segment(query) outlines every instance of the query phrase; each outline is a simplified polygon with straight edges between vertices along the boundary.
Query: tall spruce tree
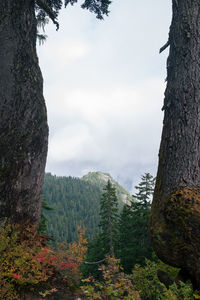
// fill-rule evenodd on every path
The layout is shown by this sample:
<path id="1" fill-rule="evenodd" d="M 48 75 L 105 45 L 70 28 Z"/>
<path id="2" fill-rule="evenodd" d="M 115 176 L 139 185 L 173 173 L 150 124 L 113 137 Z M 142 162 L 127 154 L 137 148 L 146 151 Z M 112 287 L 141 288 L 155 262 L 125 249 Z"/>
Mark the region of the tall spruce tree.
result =
<path id="1" fill-rule="evenodd" d="M 37 26 L 38 22 L 46 23 L 46 18 L 50 18 L 55 23 L 58 29 L 58 23 L 57 18 L 62 5 L 75 4 L 78 0 L 1 0 L 0 5 L 0 111 L 0 151 L 1 155 L 0 164 L 0 223 L 6 222 L 19 223 L 39 224 L 41 209 L 41 196 L 47 152 L 48 136 L 48 129 L 45 102 L 43 96 L 43 81 L 36 52 L 36 46 Z M 97 18 L 102 19 L 104 15 L 108 15 L 109 0 L 84 0 L 81 8 L 87 9 L 96 14 Z"/>
<path id="2" fill-rule="evenodd" d="M 117 199 L 115 187 L 113 186 L 112 185 L 110 180 L 109 179 L 103 191 L 100 203 L 100 221 L 99 225 L 101 233 L 100 234 L 101 238 L 103 242 L 105 254 L 110 254 L 114 256 L 114 250 L 118 236 L 118 199 Z"/>

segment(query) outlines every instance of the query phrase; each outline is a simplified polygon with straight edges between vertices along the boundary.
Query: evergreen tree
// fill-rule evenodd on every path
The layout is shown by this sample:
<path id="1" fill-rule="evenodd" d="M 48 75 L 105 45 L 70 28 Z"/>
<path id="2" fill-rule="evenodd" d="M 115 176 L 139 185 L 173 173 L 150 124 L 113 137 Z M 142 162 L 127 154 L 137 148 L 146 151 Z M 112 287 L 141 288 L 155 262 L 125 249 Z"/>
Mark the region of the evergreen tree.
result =
<path id="1" fill-rule="evenodd" d="M 97 232 L 93 239 L 89 241 L 88 246 L 88 250 L 86 260 L 89 262 L 96 262 L 101 261 L 106 257 L 104 256 L 109 254 L 113 256 L 117 254 L 119 237 L 119 232 L 118 223 L 119 219 L 118 212 L 118 199 L 117 199 L 115 187 L 112 185 L 109 179 L 106 185 L 101 196 L 100 205 L 100 213 L 99 232 Z M 92 273 L 95 278 L 100 278 L 101 274 L 98 270 L 99 264 L 88 264 L 83 267 L 83 272 L 85 276 L 87 276 Z"/>
<path id="2" fill-rule="evenodd" d="M 133 214 L 130 205 L 125 204 L 122 211 L 120 215 L 119 230 L 119 248 L 117 253 L 117 257 L 119 257 L 122 265 L 125 271 L 130 273 L 132 269 L 135 262 L 134 247 L 135 247 L 133 234 L 135 222 L 134 224 L 133 219 Z"/>
<path id="3" fill-rule="evenodd" d="M 141 181 L 138 186 L 135 186 L 135 188 L 139 191 L 133 196 L 136 200 L 136 201 L 145 206 L 146 208 L 150 206 L 150 203 L 152 200 L 154 189 L 155 183 L 155 179 L 157 178 L 153 177 L 150 173 L 145 173 L 145 174 L 141 176 Z"/>
<path id="4" fill-rule="evenodd" d="M 43 196 L 42 203 L 42 210 L 41 215 L 40 222 L 38 230 L 39 235 L 40 234 L 47 234 L 47 225 L 48 219 L 45 214 L 46 211 L 51 211 L 55 209 L 51 207 L 47 204 L 47 201 L 46 200 Z"/>
<path id="5" fill-rule="evenodd" d="M 118 200 L 116 195 L 116 191 L 112 184 L 110 180 L 108 180 L 107 184 L 104 189 L 104 191 L 101 198 L 100 205 L 100 221 L 99 225 L 101 232 L 101 236 L 104 246 L 105 254 L 111 253 L 109 254 L 114 255 L 114 248 L 115 248 L 118 235 Z"/>
<path id="6" fill-rule="evenodd" d="M 101 236 L 98 232 L 97 234 L 93 236 L 93 238 L 88 240 L 88 244 L 87 246 L 88 248 L 86 256 L 86 261 L 90 263 L 83 264 L 81 267 L 81 270 L 84 275 L 86 278 L 92 274 L 93 277 L 97 279 L 100 279 L 102 274 L 101 273 L 99 270 L 99 265 L 101 264 L 97 262 L 104 262 L 105 255 L 105 251 L 103 243 L 103 239 L 102 241 Z"/>
<path id="7" fill-rule="evenodd" d="M 119 243 L 120 247 L 119 256 L 121 260 L 123 266 L 126 272 L 130 272 L 136 263 L 143 265 L 145 262 L 145 258 L 152 258 L 153 250 L 151 246 L 150 239 L 149 231 L 148 227 L 150 214 L 151 200 L 154 188 L 155 180 L 151 174 L 145 173 L 141 178 L 142 180 L 136 188 L 138 191 L 133 197 L 132 205 L 125 205 L 120 216 L 120 234 Z"/>
<path id="8" fill-rule="evenodd" d="M 115 190 L 109 181 L 106 186 L 102 195 L 100 205 L 100 221 L 99 225 L 100 229 L 100 233 L 95 236 L 91 241 L 90 239 L 88 246 L 87 261 L 94 262 L 102 260 L 105 256 L 105 254 L 115 254 L 116 258 L 120 258 L 124 271 L 130 273 L 136 263 L 143 265 L 145 264 L 145 258 L 152 259 L 153 250 L 151 246 L 148 227 L 150 212 L 151 199 L 154 187 L 155 178 L 147 172 L 142 178 L 142 180 L 137 187 L 138 192 L 133 198 L 131 205 L 125 204 L 119 218 L 117 212 L 116 197 Z M 101 276 L 98 270 L 98 265 L 93 264 L 84 266 L 84 273 L 87 277 L 91 272 L 96 278 Z M 111 218 L 112 222 L 109 221 Z M 111 248 L 111 243 L 113 244 Z"/>

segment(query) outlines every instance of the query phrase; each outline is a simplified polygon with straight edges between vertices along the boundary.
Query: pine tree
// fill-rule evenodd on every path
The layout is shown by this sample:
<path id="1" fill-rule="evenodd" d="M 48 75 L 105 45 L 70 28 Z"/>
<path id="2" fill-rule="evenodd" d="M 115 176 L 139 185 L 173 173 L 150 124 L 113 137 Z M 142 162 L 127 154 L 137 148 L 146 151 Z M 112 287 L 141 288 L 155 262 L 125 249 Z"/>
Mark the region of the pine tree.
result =
<path id="1" fill-rule="evenodd" d="M 145 206 L 146 208 L 149 207 L 152 200 L 154 190 L 155 182 L 156 177 L 155 179 L 150 173 L 145 173 L 145 174 L 141 176 L 141 181 L 138 186 L 135 186 L 135 188 L 139 191 L 133 196 L 136 200 L 136 201 Z"/>
<path id="2" fill-rule="evenodd" d="M 99 225 L 101 232 L 101 237 L 104 245 L 105 253 L 106 254 L 111 253 L 109 254 L 114 255 L 114 250 L 116 243 L 118 235 L 118 201 L 115 188 L 112 185 L 110 180 L 108 180 L 107 184 L 104 189 L 104 191 L 101 198 L 100 205 L 100 221 Z"/>

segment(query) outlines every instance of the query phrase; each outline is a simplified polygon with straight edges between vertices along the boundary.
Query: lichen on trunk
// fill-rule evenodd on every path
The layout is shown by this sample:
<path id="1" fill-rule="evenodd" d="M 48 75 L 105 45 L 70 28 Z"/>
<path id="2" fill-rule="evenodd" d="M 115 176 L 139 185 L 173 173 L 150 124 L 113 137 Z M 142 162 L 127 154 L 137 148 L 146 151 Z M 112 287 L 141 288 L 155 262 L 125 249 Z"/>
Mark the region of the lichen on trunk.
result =
<path id="1" fill-rule="evenodd" d="M 153 246 L 159 257 L 169 264 L 182 268 L 189 279 L 200 288 L 200 235 L 199 231 L 200 225 L 200 63 L 200 0 L 173 0 L 173 13 L 169 36 L 170 47 L 170 51 L 167 63 L 167 85 L 165 93 L 163 130 L 159 154 L 159 162 L 157 179 L 152 207 L 150 228 Z"/>
<path id="2" fill-rule="evenodd" d="M 0 5 L 0 151 L 1 155 L 0 160 L 0 223 L 7 221 L 14 223 L 26 223 L 39 224 L 41 205 L 41 194 L 47 150 L 48 136 L 48 131 L 45 102 L 43 96 L 43 81 L 36 52 L 36 21 L 34 7 L 36 1 L 30 0 L 1 0 Z"/>

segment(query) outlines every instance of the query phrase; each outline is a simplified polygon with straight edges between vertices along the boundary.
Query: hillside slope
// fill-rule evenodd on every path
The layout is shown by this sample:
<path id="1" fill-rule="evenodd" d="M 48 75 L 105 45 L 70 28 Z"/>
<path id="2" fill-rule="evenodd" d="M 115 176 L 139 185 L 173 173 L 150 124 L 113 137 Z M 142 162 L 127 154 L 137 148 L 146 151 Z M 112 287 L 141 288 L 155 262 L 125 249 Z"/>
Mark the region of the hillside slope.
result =
<path id="1" fill-rule="evenodd" d="M 52 237 L 55 242 L 60 241 L 65 241 L 70 242 L 75 240 L 77 236 L 76 228 L 79 225 L 87 228 L 86 232 L 89 237 L 93 235 L 99 222 L 99 216 L 100 200 L 103 188 L 109 178 L 116 187 L 119 200 L 119 207 L 121 207 L 123 199 L 127 200 L 130 196 L 118 183 L 114 181 L 110 175 L 99 172 L 95 172 L 84 176 L 82 178 L 66 177 L 60 177 L 47 173 L 45 176 L 43 188 L 43 195 L 50 207 L 55 209 L 52 211 L 48 211 L 44 214 L 48 217 L 48 234 Z"/>
<path id="2" fill-rule="evenodd" d="M 88 174 L 83 176 L 81 179 L 82 180 L 86 182 L 89 182 L 97 186 L 101 189 L 102 191 L 108 180 L 110 180 L 113 185 L 115 186 L 118 199 L 119 199 L 119 205 L 121 208 L 124 203 L 128 203 L 130 202 L 132 198 L 130 194 L 116 181 L 112 178 L 110 174 L 101 172 L 89 172 Z"/>

